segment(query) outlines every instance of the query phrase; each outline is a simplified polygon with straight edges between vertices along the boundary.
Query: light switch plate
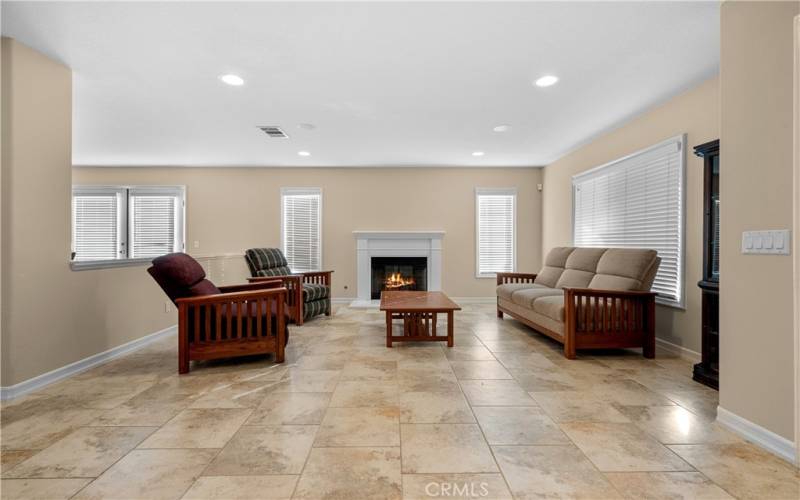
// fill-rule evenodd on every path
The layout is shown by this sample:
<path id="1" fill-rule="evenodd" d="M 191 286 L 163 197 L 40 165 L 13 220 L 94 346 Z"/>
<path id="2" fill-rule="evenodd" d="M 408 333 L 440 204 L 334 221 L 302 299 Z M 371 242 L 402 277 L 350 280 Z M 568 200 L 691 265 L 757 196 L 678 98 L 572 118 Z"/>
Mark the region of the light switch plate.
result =
<path id="1" fill-rule="evenodd" d="M 746 231 L 742 233 L 741 253 L 746 254 L 760 254 L 783 255 L 789 255 L 791 248 L 791 232 L 788 230 L 768 230 L 766 231 Z"/>

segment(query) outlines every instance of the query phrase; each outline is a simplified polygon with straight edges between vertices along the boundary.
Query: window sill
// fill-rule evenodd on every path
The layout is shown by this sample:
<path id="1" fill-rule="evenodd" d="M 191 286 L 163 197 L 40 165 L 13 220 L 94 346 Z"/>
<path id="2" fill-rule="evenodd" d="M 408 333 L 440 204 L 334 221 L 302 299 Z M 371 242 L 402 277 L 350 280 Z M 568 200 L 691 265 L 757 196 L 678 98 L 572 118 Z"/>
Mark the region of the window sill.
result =
<path id="1" fill-rule="evenodd" d="M 673 309 L 681 311 L 686 311 L 686 307 L 684 302 L 679 303 L 668 299 L 662 298 L 657 296 L 655 300 L 656 305 Z"/>
<path id="2" fill-rule="evenodd" d="M 105 269 L 140 266 L 150 264 L 153 258 L 137 258 L 135 259 L 117 259 L 103 260 L 81 261 L 70 261 L 70 267 L 72 271 L 77 271 Z"/>

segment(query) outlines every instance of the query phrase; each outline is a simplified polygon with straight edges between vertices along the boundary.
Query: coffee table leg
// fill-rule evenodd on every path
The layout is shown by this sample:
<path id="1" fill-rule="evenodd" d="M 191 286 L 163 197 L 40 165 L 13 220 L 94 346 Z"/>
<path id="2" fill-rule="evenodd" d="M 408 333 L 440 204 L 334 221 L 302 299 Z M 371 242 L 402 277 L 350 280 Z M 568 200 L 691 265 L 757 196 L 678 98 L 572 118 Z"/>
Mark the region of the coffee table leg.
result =
<path id="1" fill-rule="evenodd" d="M 386 311 L 386 347 L 391 348 L 392 346 L 392 315 L 390 311 Z"/>
<path id="2" fill-rule="evenodd" d="M 447 343 L 448 347 L 453 347 L 454 343 L 454 323 L 453 325 L 454 318 L 454 314 L 452 310 L 447 313 Z"/>

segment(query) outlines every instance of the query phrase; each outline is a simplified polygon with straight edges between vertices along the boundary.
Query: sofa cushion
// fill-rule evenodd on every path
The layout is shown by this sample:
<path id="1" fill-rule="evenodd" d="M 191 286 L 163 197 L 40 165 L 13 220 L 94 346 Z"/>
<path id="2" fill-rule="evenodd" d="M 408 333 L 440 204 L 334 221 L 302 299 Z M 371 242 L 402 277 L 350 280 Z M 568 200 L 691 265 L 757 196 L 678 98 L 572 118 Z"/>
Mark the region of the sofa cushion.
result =
<path id="1" fill-rule="evenodd" d="M 288 269 L 288 262 L 280 249 L 276 248 L 252 248 L 245 251 L 245 258 L 251 272 L 251 276 L 271 276 L 285 274 L 290 274 L 290 272 L 285 272 L 265 274 L 259 274 L 259 271 L 277 268 L 284 268 Z"/>
<path id="2" fill-rule="evenodd" d="M 212 295 L 222 293 L 210 280 L 204 279 L 189 288 L 189 296 L 199 296 Z"/>
<path id="3" fill-rule="evenodd" d="M 657 268 L 658 260 L 656 251 L 644 249 L 611 248 L 604 253 L 598 262 L 596 275 L 589 284 L 589 288 L 631 291 L 644 290 L 645 285 L 649 291 L 650 283 L 645 284 L 645 280 L 650 280 L 650 275 L 654 277 L 653 268 Z"/>
<path id="4" fill-rule="evenodd" d="M 192 287 L 203 281 L 206 275 L 202 267 L 195 259 L 184 253 L 172 253 L 154 258 L 151 267 L 146 270 L 155 280 L 174 303 L 176 299 L 207 294 L 201 292 L 219 293 L 219 289 L 215 291 L 206 284 L 201 285 L 197 291 L 193 291 Z"/>
<path id="5" fill-rule="evenodd" d="M 532 288 L 520 290 L 513 293 L 511 297 L 512 302 L 518 305 L 529 308 L 533 308 L 533 303 L 537 298 L 556 295 L 560 296 L 564 294 L 563 290 L 551 288 L 540 287 L 536 288 Z"/>
<path id="6" fill-rule="evenodd" d="M 303 283 L 303 301 L 306 303 L 322 299 L 328 298 L 330 294 L 330 287 L 322 284 L 310 283 Z"/>
<path id="7" fill-rule="evenodd" d="M 567 259 L 575 249 L 574 247 L 555 247 L 548 252 L 546 257 L 544 266 L 536 276 L 535 283 L 551 288 L 555 287 L 565 267 Z"/>
<path id="8" fill-rule="evenodd" d="M 282 276 L 290 275 L 292 274 L 289 267 L 285 266 L 276 267 L 265 269 L 261 269 L 254 272 L 253 275 L 257 277 Z"/>
<path id="9" fill-rule="evenodd" d="M 532 283 L 507 283 L 497 286 L 496 291 L 497 296 L 505 299 L 510 301 L 513 293 L 519 290 L 529 289 L 534 288 L 539 288 L 541 285 L 536 285 Z"/>
<path id="10" fill-rule="evenodd" d="M 533 307 L 534 311 L 547 317 L 555 321 L 564 322 L 565 318 L 564 298 L 563 295 L 555 296 L 550 296 L 537 298 L 533 303 Z"/>
<path id="11" fill-rule="evenodd" d="M 565 263 L 565 270 L 561 275 L 556 285 L 556 288 L 587 288 L 596 272 L 598 262 L 607 249 L 603 248 L 576 248 L 570 254 Z"/>

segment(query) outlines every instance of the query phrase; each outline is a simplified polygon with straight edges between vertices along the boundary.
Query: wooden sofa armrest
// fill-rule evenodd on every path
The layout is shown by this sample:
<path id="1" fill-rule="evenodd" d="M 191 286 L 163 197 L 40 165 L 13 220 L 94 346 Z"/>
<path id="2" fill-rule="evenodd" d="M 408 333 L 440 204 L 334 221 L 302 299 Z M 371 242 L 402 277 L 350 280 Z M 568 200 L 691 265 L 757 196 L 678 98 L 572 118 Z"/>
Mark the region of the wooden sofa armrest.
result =
<path id="1" fill-rule="evenodd" d="M 578 288 L 564 288 L 564 316 L 565 321 L 564 338 L 565 356 L 570 359 L 574 359 L 577 346 L 598 348 L 611 347 L 638 346 L 643 347 L 645 357 L 653 358 L 655 354 L 655 292 L 610 290 Z"/>
<path id="2" fill-rule="evenodd" d="M 526 273 L 520 273 L 512 272 L 510 273 L 496 273 L 497 281 L 498 286 L 502 284 L 509 283 L 533 283 L 538 274 Z"/>
<path id="3" fill-rule="evenodd" d="M 236 302 L 251 301 L 255 301 L 259 299 L 281 297 L 287 293 L 287 288 L 274 288 L 232 292 L 208 295 L 182 298 L 177 299 L 176 303 L 179 307 L 184 306 L 196 306 L 203 305 L 224 304 Z"/>
<path id="4" fill-rule="evenodd" d="M 303 273 L 303 282 L 308 283 L 323 284 L 330 287 L 331 281 L 331 275 L 334 271 L 330 270 L 328 271 L 321 271 L 307 272 Z"/>
<path id="5" fill-rule="evenodd" d="M 255 281 L 245 284 L 230 285 L 218 287 L 222 293 L 227 293 L 245 291 L 258 290 L 274 288 L 279 288 L 283 286 L 283 282 L 280 280 L 258 280 L 260 281 Z"/>
<path id="6" fill-rule="evenodd" d="M 251 283 L 265 282 L 270 281 L 279 280 L 287 290 L 287 295 L 286 300 L 291 312 L 291 316 L 296 324 L 302 325 L 303 321 L 303 274 L 293 274 L 291 275 L 285 275 L 258 277 L 251 277 L 247 279 Z"/>

